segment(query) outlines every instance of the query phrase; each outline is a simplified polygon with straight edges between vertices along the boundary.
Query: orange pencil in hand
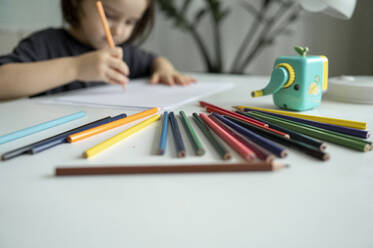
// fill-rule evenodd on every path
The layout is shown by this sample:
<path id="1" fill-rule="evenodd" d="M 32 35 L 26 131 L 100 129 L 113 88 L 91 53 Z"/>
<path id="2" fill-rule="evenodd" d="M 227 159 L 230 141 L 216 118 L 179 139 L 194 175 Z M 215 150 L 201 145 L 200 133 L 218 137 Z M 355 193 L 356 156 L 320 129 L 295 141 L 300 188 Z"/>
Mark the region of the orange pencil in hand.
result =
<path id="1" fill-rule="evenodd" d="M 115 44 L 112 37 L 109 27 L 104 11 L 103 6 L 101 2 L 102 1 L 97 1 L 96 4 L 101 21 L 103 25 L 107 41 L 110 47 L 111 48 L 115 47 Z"/>

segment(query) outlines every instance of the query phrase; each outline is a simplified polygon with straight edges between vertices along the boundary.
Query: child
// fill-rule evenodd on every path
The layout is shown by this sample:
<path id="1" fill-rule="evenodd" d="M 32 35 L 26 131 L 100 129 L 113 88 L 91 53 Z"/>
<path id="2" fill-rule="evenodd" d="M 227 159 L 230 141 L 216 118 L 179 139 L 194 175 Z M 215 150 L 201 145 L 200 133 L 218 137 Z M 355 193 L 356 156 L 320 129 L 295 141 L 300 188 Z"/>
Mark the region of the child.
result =
<path id="1" fill-rule="evenodd" d="M 130 44 L 135 40 L 142 39 L 147 36 L 153 23 L 154 7 L 154 0 L 104 0 L 103 4 L 110 28 L 116 47 L 110 49 L 107 43 L 104 30 L 96 8 L 96 0 L 60 0 L 64 19 L 69 26 L 65 29 L 48 29 L 37 32 L 20 42 L 10 55 L 0 56 L 0 99 L 6 99 L 27 96 L 37 96 L 55 93 L 97 85 L 103 82 L 124 85 L 132 78 L 151 76 L 150 80 L 151 84 L 163 83 L 169 85 L 179 84 L 187 85 L 195 81 L 191 77 L 183 75 L 176 71 L 172 65 L 167 59 L 144 51 Z"/>

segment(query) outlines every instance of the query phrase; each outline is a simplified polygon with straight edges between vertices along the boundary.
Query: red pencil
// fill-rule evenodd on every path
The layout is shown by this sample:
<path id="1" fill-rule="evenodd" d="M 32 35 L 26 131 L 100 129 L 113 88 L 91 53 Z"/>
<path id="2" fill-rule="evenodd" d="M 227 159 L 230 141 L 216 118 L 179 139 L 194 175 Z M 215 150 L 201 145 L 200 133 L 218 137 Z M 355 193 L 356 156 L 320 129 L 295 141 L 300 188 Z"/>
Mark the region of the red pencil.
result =
<path id="1" fill-rule="evenodd" d="M 208 107 L 218 110 L 222 111 L 221 112 L 220 114 L 224 114 L 222 113 L 223 111 L 225 115 L 228 115 L 239 118 L 242 120 L 245 120 L 249 122 L 254 124 L 255 123 L 261 126 L 265 126 L 268 127 L 269 125 L 265 123 L 249 117 L 245 116 L 239 114 L 217 106 L 203 101 L 200 101 L 200 105 L 205 108 L 209 108 Z M 218 111 L 213 111 L 216 112 Z"/>
<path id="2" fill-rule="evenodd" d="M 285 137 L 288 138 L 290 138 L 290 135 L 288 134 L 274 129 L 266 126 L 259 125 L 256 123 L 254 123 L 249 120 L 242 118 L 242 116 L 238 114 L 236 115 L 238 116 L 234 116 L 229 113 L 225 111 L 223 111 L 219 109 L 213 108 L 215 107 L 208 106 L 206 109 L 206 111 L 212 113 L 210 112 L 215 112 L 222 115 L 231 116 L 235 118 L 239 119 L 253 125 L 258 126 L 258 127 Z"/>
<path id="3" fill-rule="evenodd" d="M 205 114 L 201 113 L 200 112 L 200 116 L 205 123 L 212 129 L 227 143 L 241 155 L 245 160 L 250 161 L 251 161 L 256 158 L 256 156 L 254 152 L 245 145 L 231 135 L 223 129 Z"/>

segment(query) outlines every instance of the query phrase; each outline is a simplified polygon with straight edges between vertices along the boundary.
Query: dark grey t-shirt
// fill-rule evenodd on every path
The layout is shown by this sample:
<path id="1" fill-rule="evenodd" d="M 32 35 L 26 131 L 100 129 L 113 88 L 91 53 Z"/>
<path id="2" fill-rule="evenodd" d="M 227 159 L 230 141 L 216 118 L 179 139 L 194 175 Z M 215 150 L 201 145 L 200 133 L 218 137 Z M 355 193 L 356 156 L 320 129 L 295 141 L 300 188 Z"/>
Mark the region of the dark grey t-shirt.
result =
<path id="1" fill-rule="evenodd" d="M 11 63 L 34 62 L 71 56 L 77 56 L 94 50 L 95 49 L 82 43 L 69 34 L 66 30 L 62 29 L 49 28 L 41 31 L 39 31 L 22 40 L 14 50 L 9 54 L 0 56 L 0 66 L 6 64 Z M 156 57 L 154 54 L 147 52 L 129 44 L 118 45 L 123 48 L 123 60 L 128 65 L 130 72 L 130 78 L 148 77 L 151 73 L 151 68 L 153 61 Z M 41 93 L 33 96 L 47 95 L 72 90 L 103 84 L 103 82 L 91 82 L 73 81 L 61 86 Z"/>

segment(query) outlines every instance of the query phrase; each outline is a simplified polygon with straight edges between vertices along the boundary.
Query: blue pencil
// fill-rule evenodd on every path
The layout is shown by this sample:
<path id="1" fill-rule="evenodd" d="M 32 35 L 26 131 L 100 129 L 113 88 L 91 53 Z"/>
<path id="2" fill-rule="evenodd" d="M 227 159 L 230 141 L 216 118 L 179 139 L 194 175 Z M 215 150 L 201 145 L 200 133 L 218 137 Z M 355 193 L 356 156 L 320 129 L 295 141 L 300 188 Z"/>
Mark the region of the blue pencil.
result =
<path id="1" fill-rule="evenodd" d="M 179 126 L 173 112 L 170 112 L 169 117 L 170 122 L 173 135 L 177 151 L 177 156 L 180 157 L 185 157 L 186 154 L 185 149 L 184 143 L 180 132 Z"/>
<path id="2" fill-rule="evenodd" d="M 53 136 L 16 149 L 4 153 L 1 157 L 2 160 L 8 160 L 14 158 L 23 154 L 34 154 L 45 150 L 53 147 L 60 144 L 67 142 L 66 138 L 71 134 L 78 132 L 97 126 L 105 124 L 112 121 L 126 117 L 126 114 L 122 114 L 112 117 L 106 117 L 92 122 L 78 127 L 59 134 Z"/>
<path id="3" fill-rule="evenodd" d="M 287 156 L 287 150 L 281 146 L 280 146 L 274 142 L 259 135 L 245 128 L 218 114 L 214 113 L 212 115 L 217 117 L 220 120 L 237 131 L 245 136 L 254 142 L 270 152 L 279 157 L 283 157 Z"/>
<path id="4" fill-rule="evenodd" d="M 161 155 L 163 155 L 165 153 L 167 141 L 168 129 L 168 119 L 169 115 L 167 111 L 166 110 L 163 114 L 163 117 L 162 128 L 160 140 L 159 149 L 158 153 Z"/>
<path id="5" fill-rule="evenodd" d="M 81 118 L 85 116 L 85 112 L 81 111 L 75 113 L 49 121 L 16 131 L 2 136 L 0 136 L 0 144 L 3 144 L 23 137 L 42 131 L 62 124 Z"/>

